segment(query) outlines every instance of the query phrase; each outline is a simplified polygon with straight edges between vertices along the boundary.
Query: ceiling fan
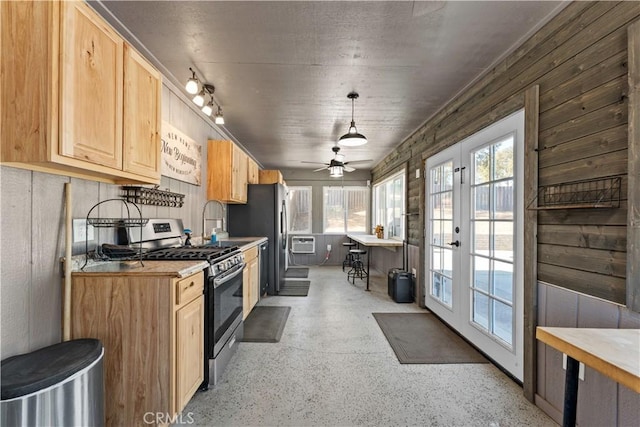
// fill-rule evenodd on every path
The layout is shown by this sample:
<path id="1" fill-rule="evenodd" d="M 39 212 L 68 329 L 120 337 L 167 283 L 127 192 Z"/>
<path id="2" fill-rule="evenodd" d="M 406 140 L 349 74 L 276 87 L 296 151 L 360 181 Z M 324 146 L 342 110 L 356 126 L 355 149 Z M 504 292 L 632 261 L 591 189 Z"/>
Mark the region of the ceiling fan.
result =
<path id="1" fill-rule="evenodd" d="M 345 157 L 344 154 L 339 153 L 341 147 L 335 146 L 331 149 L 334 153 L 334 158 L 328 163 L 302 161 L 302 163 L 315 164 L 321 164 L 326 165 L 320 168 L 314 170 L 314 172 L 325 170 L 329 170 L 331 177 L 339 177 L 343 176 L 344 171 L 348 172 L 352 172 L 357 169 L 347 165 L 352 164 L 369 162 L 372 160 L 363 160 L 344 162 Z"/>

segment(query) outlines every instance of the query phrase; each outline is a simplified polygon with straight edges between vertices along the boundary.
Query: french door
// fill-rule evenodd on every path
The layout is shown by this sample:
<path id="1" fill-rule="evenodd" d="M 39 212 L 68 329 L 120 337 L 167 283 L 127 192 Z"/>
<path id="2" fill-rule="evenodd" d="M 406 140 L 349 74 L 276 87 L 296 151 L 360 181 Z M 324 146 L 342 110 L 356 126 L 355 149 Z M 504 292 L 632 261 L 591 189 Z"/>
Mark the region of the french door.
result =
<path id="1" fill-rule="evenodd" d="M 520 111 L 427 159 L 425 176 L 426 184 L 426 286 L 425 305 L 519 380 L 523 379 L 523 276 L 522 272 L 523 202 L 523 167 L 524 111 Z"/>

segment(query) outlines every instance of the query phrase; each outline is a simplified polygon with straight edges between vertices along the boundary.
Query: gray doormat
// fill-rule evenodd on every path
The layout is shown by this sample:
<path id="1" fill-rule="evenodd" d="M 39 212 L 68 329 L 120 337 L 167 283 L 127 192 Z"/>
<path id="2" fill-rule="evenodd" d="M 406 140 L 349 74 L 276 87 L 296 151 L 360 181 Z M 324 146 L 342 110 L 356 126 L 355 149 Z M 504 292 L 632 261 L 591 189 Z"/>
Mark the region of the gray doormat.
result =
<path id="1" fill-rule="evenodd" d="M 434 315 L 429 313 L 372 313 L 399 360 L 403 364 L 446 364 L 469 363 L 488 363 L 487 359 L 479 352 L 453 331 Z"/>
<path id="2" fill-rule="evenodd" d="M 307 278 L 308 276 L 309 269 L 307 267 L 303 267 L 291 268 L 291 267 L 286 270 L 285 275 L 285 279 L 290 278 Z"/>
<path id="3" fill-rule="evenodd" d="M 309 291 L 310 281 L 306 280 L 290 280 L 284 282 L 284 286 L 282 284 L 278 293 L 279 296 L 307 296 Z"/>
<path id="4" fill-rule="evenodd" d="M 279 342 L 286 324 L 291 307 L 269 306 L 255 306 L 244 322 L 244 335 L 241 341 L 246 342 L 261 342 L 272 343 Z"/>

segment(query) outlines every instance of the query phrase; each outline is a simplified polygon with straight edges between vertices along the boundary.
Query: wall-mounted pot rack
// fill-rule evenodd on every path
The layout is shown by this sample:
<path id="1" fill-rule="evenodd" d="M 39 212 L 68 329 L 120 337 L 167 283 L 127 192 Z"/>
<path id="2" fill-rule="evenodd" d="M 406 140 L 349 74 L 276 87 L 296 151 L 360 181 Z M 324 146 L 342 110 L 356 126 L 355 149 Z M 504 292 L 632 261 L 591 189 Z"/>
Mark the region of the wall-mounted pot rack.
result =
<path id="1" fill-rule="evenodd" d="M 162 206 L 180 208 L 183 206 L 185 196 L 186 195 L 158 189 L 158 186 L 151 188 L 139 186 L 122 186 L 122 197 L 126 200 L 133 203 L 144 205 Z"/>
<path id="2" fill-rule="evenodd" d="M 122 199 L 117 199 L 107 199 L 95 204 L 89 211 L 86 217 L 87 227 L 85 227 L 85 261 L 81 269 L 82 271 L 86 266 L 89 259 L 88 237 L 89 225 L 98 228 L 124 228 L 139 227 L 140 231 L 140 239 L 142 239 L 142 228 L 150 220 L 147 218 L 142 218 L 141 210 L 135 203 Z M 142 252 L 141 247 L 136 251 L 123 247 L 118 247 L 115 245 L 109 245 L 112 257 L 108 257 L 100 252 L 101 246 L 97 243 L 95 258 L 100 259 L 112 259 L 116 258 L 119 260 L 138 260 L 143 266 L 142 259 Z M 105 203 L 109 203 L 114 202 L 122 203 L 126 211 L 126 217 L 116 218 L 91 217 L 92 212 L 99 206 Z M 132 211 L 131 207 L 134 207 L 137 213 L 137 217 L 132 217 Z"/>
<path id="3" fill-rule="evenodd" d="M 621 190 L 621 176 L 608 177 L 593 179 L 575 181 L 552 185 L 540 186 L 538 192 L 537 197 L 529 204 L 528 209 L 541 210 L 561 209 L 592 208 L 619 208 L 620 204 Z M 530 206 L 537 200 L 538 205 L 535 207 Z"/>

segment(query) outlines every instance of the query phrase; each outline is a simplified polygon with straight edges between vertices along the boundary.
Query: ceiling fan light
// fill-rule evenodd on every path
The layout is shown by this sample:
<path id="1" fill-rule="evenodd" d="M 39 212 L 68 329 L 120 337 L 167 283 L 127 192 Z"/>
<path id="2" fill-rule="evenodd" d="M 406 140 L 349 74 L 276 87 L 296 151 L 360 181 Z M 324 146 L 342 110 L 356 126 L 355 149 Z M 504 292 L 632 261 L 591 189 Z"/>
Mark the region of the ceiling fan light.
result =
<path id="1" fill-rule="evenodd" d="M 332 166 L 328 168 L 330 173 L 330 177 L 336 178 L 338 177 L 342 177 L 343 175 L 343 168 L 339 166 Z"/>

